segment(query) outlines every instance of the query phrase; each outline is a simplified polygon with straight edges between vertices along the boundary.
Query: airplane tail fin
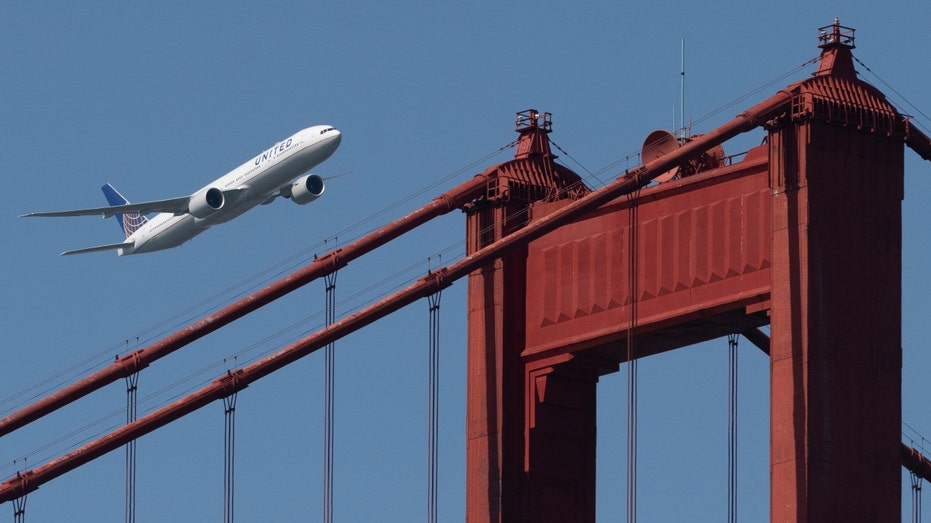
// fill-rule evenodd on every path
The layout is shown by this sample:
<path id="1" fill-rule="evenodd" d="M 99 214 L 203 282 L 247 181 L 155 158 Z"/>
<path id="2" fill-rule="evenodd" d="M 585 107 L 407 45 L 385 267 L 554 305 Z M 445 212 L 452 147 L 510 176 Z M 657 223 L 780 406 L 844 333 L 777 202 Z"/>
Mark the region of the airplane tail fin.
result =
<path id="1" fill-rule="evenodd" d="M 118 213 L 114 215 L 118 222 L 121 229 L 127 238 L 135 232 L 149 220 L 140 212 L 133 212 L 131 213 Z M 113 206 L 129 204 L 130 202 L 126 199 L 108 183 L 101 188 L 110 205 Z"/>

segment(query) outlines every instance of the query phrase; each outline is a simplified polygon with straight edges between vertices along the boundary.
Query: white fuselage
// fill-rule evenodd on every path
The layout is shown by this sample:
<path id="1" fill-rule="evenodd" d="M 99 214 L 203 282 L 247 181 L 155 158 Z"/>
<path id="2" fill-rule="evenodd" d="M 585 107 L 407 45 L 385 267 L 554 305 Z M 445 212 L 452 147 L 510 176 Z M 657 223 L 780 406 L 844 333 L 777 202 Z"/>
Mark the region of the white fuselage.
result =
<path id="1" fill-rule="evenodd" d="M 278 196 L 295 179 L 330 157 L 340 144 L 342 134 L 331 126 L 321 125 L 304 129 L 274 145 L 247 162 L 219 178 L 199 191 L 216 188 L 229 195 L 221 208 L 204 218 L 198 218 L 190 214 L 158 213 L 128 238 L 132 245 L 119 249 L 119 255 L 143 253 L 177 247 L 214 225 L 226 222 L 260 204 L 268 202 Z"/>

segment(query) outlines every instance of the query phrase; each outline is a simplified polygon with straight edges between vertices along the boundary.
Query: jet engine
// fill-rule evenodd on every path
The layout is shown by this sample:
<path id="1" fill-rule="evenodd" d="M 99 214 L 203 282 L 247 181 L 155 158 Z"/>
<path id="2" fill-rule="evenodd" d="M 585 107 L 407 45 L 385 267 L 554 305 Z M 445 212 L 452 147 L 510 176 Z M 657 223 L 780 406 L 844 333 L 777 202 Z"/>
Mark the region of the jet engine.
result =
<path id="1" fill-rule="evenodd" d="M 206 218 L 223 207 L 225 202 L 225 199 L 222 191 L 215 187 L 211 187 L 204 190 L 200 191 L 191 197 L 189 204 L 188 212 L 195 217 L 201 219 Z"/>
<path id="2" fill-rule="evenodd" d="M 325 187 L 324 179 L 320 176 L 315 174 L 310 174 L 300 178 L 293 183 L 291 189 L 291 198 L 296 204 L 305 205 L 317 199 L 324 193 Z"/>

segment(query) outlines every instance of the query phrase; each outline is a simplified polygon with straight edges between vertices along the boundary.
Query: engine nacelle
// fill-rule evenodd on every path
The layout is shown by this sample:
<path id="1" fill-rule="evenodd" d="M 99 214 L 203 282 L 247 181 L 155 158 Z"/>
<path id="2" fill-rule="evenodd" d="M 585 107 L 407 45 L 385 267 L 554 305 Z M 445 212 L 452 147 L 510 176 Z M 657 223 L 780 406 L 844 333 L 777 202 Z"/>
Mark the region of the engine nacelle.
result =
<path id="1" fill-rule="evenodd" d="M 292 184 L 291 191 L 291 199 L 296 203 L 302 205 L 310 203 L 320 197 L 325 192 L 325 185 L 324 180 L 321 176 L 314 174 L 310 174 L 300 178 Z"/>
<path id="2" fill-rule="evenodd" d="M 210 187 L 195 194 L 191 199 L 189 203 L 188 212 L 195 217 L 201 219 L 206 218 L 222 208 L 226 202 L 222 191 L 215 187 Z"/>

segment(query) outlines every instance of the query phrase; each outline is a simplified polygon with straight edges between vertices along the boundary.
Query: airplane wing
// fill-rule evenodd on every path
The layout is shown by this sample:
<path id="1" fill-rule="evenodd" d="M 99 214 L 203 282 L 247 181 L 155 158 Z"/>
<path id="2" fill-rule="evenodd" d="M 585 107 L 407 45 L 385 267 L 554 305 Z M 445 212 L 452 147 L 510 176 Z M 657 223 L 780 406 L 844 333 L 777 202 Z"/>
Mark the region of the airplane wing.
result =
<path id="1" fill-rule="evenodd" d="M 134 244 L 133 240 L 119 243 L 103 245 L 92 247 L 71 250 L 61 253 L 62 256 L 109 250 L 114 250 L 122 248 L 130 247 Z"/>
<path id="2" fill-rule="evenodd" d="M 78 216 L 89 216 L 98 215 L 107 218 L 117 214 L 138 212 L 145 214 L 156 212 L 169 212 L 175 214 L 182 214 L 187 212 L 190 199 L 190 195 L 184 197 L 112 206 L 53 212 L 39 212 L 24 214 L 19 217 L 55 217 Z"/>
<path id="3" fill-rule="evenodd" d="M 138 212 L 142 215 L 157 212 L 164 212 L 179 215 L 187 213 L 190 205 L 191 196 L 119 205 L 65 211 L 37 212 L 20 215 L 20 217 L 55 217 L 88 216 L 100 215 L 104 218 L 108 218 L 118 214 L 122 214 Z M 243 186 L 232 189 L 223 190 L 224 198 L 231 203 L 235 201 L 248 190 L 248 186 Z"/>

